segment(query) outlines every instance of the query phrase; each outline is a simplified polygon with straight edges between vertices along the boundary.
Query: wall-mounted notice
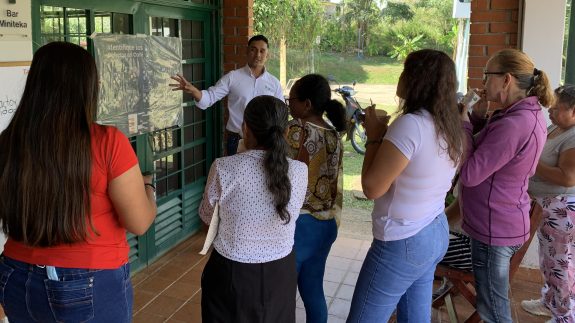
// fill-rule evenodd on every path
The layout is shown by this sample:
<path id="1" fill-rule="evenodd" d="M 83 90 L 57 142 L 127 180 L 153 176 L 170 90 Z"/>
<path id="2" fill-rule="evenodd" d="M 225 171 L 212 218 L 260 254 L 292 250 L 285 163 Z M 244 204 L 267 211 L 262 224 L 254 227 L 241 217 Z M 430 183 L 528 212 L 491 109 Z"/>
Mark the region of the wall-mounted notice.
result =
<path id="1" fill-rule="evenodd" d="M 94 39 L 95 56 L 101 84 L 98 108 L 98 123 L 113 125 L 129 136 L 171 127 L 180 123 L 182 116 L 182 93 L 171 91 L 168 84 L 171 82 L 170 75 L 181 72 L 181 39 L 172 37 L 162 37 L 142 35 L 96 35 Z"/>
<path id="2" fill-rule="evenodd" d="M 32 59 L 32 28 L 31 1 L 14 1 L 0 0 L 0 62 L 17 62 L 28 61 Z"/>
<path id="3" fill-rule="evenodd" d="M 2 132 L 8 125 L 20 101 L 26 80 L 27 75 L 29 70 L 29 66 L 0 66 L 0 132 Z"/>

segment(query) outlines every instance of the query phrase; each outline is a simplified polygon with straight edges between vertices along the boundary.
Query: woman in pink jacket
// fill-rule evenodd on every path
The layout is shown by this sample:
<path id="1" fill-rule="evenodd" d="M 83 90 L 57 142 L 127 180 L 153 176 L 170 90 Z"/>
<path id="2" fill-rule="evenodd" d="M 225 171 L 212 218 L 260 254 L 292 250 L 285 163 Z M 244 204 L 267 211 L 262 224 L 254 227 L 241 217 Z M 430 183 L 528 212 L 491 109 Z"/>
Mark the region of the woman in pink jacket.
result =
<path id="1" fill-rule="evenodd" d="M 472 261 L 477 293 L 477 310 L 484 322 L 512 322 L 508 295 L 510 258 L 529 237 L 530 231 L 529 209 L 530 201 L 527 191 L 529 179 L 534 173 L 546 139 L 546 123 L 542 111 L 542 106 L 549 106 L 554 98 L 547 77 L 543 71 L 536 69 L 531 59 L 523 52 L 513 49 L 505 49 L 495 54 L 488 62 L 484 72 L 482 100 L 478 102 L 469 118 L 466 112 L 462 116 L 467 135 L 466 156 L 460 172 L 461 193 L 460 198 L 463 214 L 463 228 L 471 238 Z M 498 103 L 500 107 L 488 119 L 486 115 L 488 102 Z"/>

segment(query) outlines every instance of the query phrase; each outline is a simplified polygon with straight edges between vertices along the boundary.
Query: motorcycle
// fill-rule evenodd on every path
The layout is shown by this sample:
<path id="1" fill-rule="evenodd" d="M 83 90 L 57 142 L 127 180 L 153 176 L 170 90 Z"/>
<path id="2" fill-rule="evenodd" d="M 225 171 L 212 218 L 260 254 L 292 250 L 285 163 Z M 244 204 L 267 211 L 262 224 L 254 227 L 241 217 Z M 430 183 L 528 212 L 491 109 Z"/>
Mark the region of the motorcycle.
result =
<path id="1" fill-rule="evenodd" d="M 352 146 L 357 153 L 361 154 L 365 154 L 365 142 L 368 140 L 362 122 L 365 114 L 356 98 L 354 96 L 356 93 L 354 89 L 356 82 L 354 81 L 352 86 L 346 85 L 342 86 L 338 84 L 338 88 L 334 89 L 333 91 L 341 96 L 345 103 L 347 126 L 347 140 L 351 140 Z M 332 78 L 327 78 L 331 81 L 336 81 Z"/>

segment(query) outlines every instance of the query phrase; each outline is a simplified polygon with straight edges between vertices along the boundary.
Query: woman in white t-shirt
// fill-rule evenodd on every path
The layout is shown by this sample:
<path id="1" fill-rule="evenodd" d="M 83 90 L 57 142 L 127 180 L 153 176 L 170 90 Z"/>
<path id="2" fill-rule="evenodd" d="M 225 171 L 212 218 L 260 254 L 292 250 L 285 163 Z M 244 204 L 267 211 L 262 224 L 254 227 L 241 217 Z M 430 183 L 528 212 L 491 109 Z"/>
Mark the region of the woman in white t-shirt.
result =
<path id="1" fill-rule="evenodd" d="M 401 99 L 400 114 L 388 128 L 386 119 L 377 119 L 373 107 L 367 108 L 365 126 L 368 138 L 362 172 L 362 185 L 365 195 L 375 201 L 372 217 L 374 239 L 362 267 L 356 286 L 347 322 L 386 322 L 396 309 L 398 322 L 430 322 L 433 277 L 436 265 L 442 258 L 448 246 L 448 226 L 444 210 L 444 201 L 462 154 L 464 138 L 456 100 L 456 77 L 454 62 L 443 52 L 426 49 L 410 53 L 404 63 L 404 68 L 398 83 L 397 94 Z"/>
<path id="2" fill-rule="evenodd" d="M 271 96 L 257 96 L 249 102 L 244 113 L 243 133 L 246 151 L 235 155 L 216 159 L 211 166 L 199 212 L 202 219 L 209 224 L 216 203 L 219 204 L 219 221 L 218 232 L 213 242 L 214 248 L 202 274 L 202 319 L 203 323 L 218 322 L 248 323 L 257 322 L 294 323 L 297 280 L 296 261 L 293 249 L 296 222 L 305 197 L 308 176 L 307 167 L 304 163 L 287 158 L 287 144 L 284 137 L 288 120 L 288 108 L 284 102 Z"/>

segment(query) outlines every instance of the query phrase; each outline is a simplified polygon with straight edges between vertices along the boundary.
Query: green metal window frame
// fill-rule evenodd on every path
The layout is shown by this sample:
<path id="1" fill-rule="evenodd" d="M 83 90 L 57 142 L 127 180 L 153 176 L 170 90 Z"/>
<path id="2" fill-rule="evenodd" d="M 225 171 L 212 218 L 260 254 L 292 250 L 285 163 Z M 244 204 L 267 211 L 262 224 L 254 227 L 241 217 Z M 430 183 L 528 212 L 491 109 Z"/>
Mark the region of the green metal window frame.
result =
<path id="1" fill-rule="evenodd" d="M 134 271 L 145 267 L 182 240 L 195 233 L 202 226 L 197 211 L 210 165 L 216 157 L 221 156 L 223 113 L 219 105 L 205 111 L 199 111 L 192 100 L 185 96 L 183 107 L 185 116 L 191 118 L 191 122 L 180 127 L 159 130 L 152 133 L 131 137 L 131 141 L 143 170 L 153 170 L 158 162 L 162 165 L 176 165 L 180 168 L 175 172 L 159 179 L 169 181 L 171 176 L 178 182 L 177 189 L 167 190 L 158 197 L 158 218 L 147 233 L 138 237 L 128 234 L 128 240 L 132 248 L 130 252 L 130 261 Z M 192 78 L 193 82 L 202 87 L 212 85 L 221 73 L 220 54 L 221 50 L 220 29 L 221 22 L 220 9 L 220 0 L 201 0 L 187 1 L 183 0 L 135 1 L 105 0 L 87 2 L 80 0 L 32 0 L 32 22 L 33 47 L 35 51 L 42 45 L 41 20 L 41 6 L 46 6 L 81 9 L 74 12 L 85 11 L 86 20 L 86 37 L 90 34 L 99 13 L 126 14 L 131 15 L 130 32 L 137 34 L 151 34 L 151 17 L 157 17 L 178 20 L 178 26 L 181 30 L 182 20 L 199 21 L 203 26 L 203 57 L 183 59 L 182 64 L 186 66 L 202 65 L 203 79 Z M 165 145 L 160 149 L 149 143 L 157 138 L 165 138 Z M 70 34 L 65 24 L 64 40 L 68 41 L 77 34 Z M 87 50 L 93 53 L 92 41 L 87 38 Z M 182 216 L 182 221 L 163 220 Z M 177 230 L 179 226 L 183 227 L 178 234 L 169 234 Z M 192 174 L 193 182 L 186 178 L 186 174 Z M 196 147 L 203 147 L 203 153 Z M 64 21 L 67 19 L 64 9 Z M 198 131 L 204 135 L 197 136 Z"/>
<path id="2" fill-rule="evenodd" d="M 569 21 L 568 24 L 569 24 L 567 32 L 568 33 L 568 37 L 566 45 L 567 46 L 566 53 L 565 76 L 565 83 L 571 84 L 575 84 L 575 10 L 573 10 L 573 1 L 571 0 L 570 3 Z"/>

